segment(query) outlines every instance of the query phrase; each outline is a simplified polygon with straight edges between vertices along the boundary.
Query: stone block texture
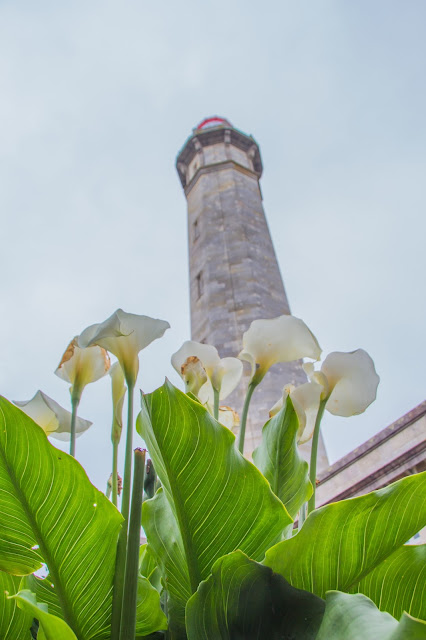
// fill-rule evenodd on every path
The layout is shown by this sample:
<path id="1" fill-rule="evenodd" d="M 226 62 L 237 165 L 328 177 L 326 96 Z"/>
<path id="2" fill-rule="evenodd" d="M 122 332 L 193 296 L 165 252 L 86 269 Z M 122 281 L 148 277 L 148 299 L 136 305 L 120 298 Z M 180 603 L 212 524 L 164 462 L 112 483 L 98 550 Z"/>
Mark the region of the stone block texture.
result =
<path id="1" fill-rule="evenodd" d="M 187 200 L 188 211 L 189 267 L 191 318 L 191 335 L 193 340 L 215 345 L 221 357 L 238 355 L 242 347 L 242 336 L 254 319 L 271 318 L 291 313 L 263 208 L 259 181 L 262 171 L 259 147 L 252 137 L 244 134 L 227 124 L 195 130 L 178 155 L 177 168 Z M 300 362 L 274 365 L 253 395 L 247 427 L 245 454 L 250 455 L 260 442 L 262 428 L 268 417 L 269 410 L 280 396 L 286 383 L 300 384 L 307 381 Z M 250 373 L 248 364 L 239 388 L 224 403 L 241 413 Z M 320 471 L 329 465 L 321 438 L 318 465 Z M 309 457 L 310 444 L 302 448 L 303 457 Z"/>

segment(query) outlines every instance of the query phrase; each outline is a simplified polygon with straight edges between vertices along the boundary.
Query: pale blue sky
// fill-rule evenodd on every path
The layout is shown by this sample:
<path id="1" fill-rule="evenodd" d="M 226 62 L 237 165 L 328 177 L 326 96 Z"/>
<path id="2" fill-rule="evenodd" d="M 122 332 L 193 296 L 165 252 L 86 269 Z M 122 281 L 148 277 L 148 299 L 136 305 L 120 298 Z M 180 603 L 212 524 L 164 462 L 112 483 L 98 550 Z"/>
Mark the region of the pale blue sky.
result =
<path id="1" fill-rule="evenodd" d="M 172 329 L 141 356 L 140 385 L 148 392 L 160 384 L 165 374 L 177 383 L 168 358 L 189 335 L 186 222 L 186 204 L 174 166 L 175 156 L 194 126 L 205 116 L 219 113 L 259 142 L 264 164 L 262 187 L 265 208 L 293 313 L 306 321 L 325 351 L 365 348 L 371 354 L 382 379 L 377 402 L 361 417 L 343 420 L 326 417 L 323 430 L 331 460 L 335 460 L 422 401 L 425 396 L 425 182 L 426 45 L 424 35 L 426 4 L 420 0 L 280 2 L 224 1 L 207 2 L 77 1 L 70 3 L 0 1 L 0 208 L 2 215 L 0 350 L 0 387 L 8 399 L 29 399 L 39 387 L 65 406 L 68 401 L 67 385 L 52 375 L 69 340 L 89 324 L 105 319 L 116 307 L 169 320 Z M 109 474 L 110 398 L 107 378 L 86 389 L 80 414 L 96 423 L 77 443 L 77 455 L 100 488 Z"/>

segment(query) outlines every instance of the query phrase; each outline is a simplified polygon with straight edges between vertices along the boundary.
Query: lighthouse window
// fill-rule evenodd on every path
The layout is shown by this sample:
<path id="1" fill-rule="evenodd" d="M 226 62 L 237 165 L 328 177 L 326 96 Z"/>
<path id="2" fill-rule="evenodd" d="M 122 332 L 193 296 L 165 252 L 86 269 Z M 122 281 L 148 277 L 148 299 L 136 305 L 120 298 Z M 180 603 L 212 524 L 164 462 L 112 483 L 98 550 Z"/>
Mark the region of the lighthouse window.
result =
<path id="1" fill-rule="evenodd" d="M 193 222 L 193 240 L 194 242 L 199 238 L 200 234 L 199 225 L 198 220 L 195 220 L 194 224 Z"/>
<path id="2" fill-rule="evenodd" d="M 203 295 L 204 291 L 203 273 L 202 271 L 197 274 L 196 278 L 197 294 L 198 299 Z"/>

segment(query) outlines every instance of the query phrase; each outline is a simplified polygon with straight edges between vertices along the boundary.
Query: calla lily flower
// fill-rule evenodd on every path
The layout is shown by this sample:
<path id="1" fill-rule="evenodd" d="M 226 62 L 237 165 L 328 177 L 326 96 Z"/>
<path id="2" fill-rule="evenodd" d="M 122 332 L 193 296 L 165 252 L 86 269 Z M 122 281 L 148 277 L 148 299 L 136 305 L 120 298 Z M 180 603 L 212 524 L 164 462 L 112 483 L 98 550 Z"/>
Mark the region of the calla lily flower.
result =
<path id="1" fill-rule="evenodd" d="M 105 375 L 108 371 L 110 367 L 110 359 L 108 354 L 105 349 L 98 346 L 90 346 L 86 348 L 79 347 L 77 335 L 70 343 L 67 348 L 55 373 L 59 377 L 72 385 L 71 390 L 71 394 L 79 398 L 85 386 L 90 383 L 96 381 Z"/>
<path id="2" fill-rule="evenodd" d="M 218 420 L 222 425 L 226 427 L 231 431 L 239 427 L 240 423 L 240 419 L 238 413 L 231 408 L 227 406 L 219 406 L 219 415 Z"/>
<path id="3" fill-rule="evenodd" d="M 252 369 L 251 384 L 258 385 L 271 366 L 280 362 L 288 362 L 307 357 L 318 360 L 321 354 L 321 349 L 315 337 L 302 320 L 290 315 L 284 315 L 273 319 L 264 319 L 254 320 L 243 336 L 243 349 L 238 357 L 250 363 Z"/>
<path id="4" fill-rule="evenodd" d="M 14 404 L 30 417 L 45 431 L 46 435 L 64 441 L 70 441 L 71 425 L 71 413 L 64 409 L 55 401 L 39 390 L 30 401 L 14 401 Z M 76 422 L 76 433 L 77 437 L 89 428 L 93 424 L 90 421 L 78 418 Z"/>
<path id="5" fill-rule="evenodd" d="M 313 366 L 307 364 L 303 367 L 310 378 L 322 386 L 321 400 L 328 398 L 325 408 L 332 414 L 344 417 L 361 414 L 375 400 L 378 386 L 380 379 L 375 370 L 374 362 L 367 352 L 361 349 L 350 352 L 334 352 L 329 354 L 324 361 L 319 372 L 314 371 Z"/>
<path id="6" fill-rule="evenodd" d="M 171 362 L 176 371 L 183 377 L 182 368 L 190 357 L 197 357 L 202 364 L 208 379 L 199 389 L 197 394 L 203 404 L 208 403 L 213 403 L 213 399 L 214 391 L 219 392 L 219 398 L 223 399 L 229 395 L 237 386 L 241 378 L 243 370 L 242 364 L 237 358 L 229 357 L 221 359 L 217 350 L 214 346 L 200 343 L 193 341 L 186 341 L 178 351 L 172 355 Z"/>
<path id="7" fill-rule="evenodd" d="M 122 422 L 122 413 L 126 389 L 124 375 L 119 362 L 116 362 L 110 367 L 109 374 L 111 378 L 112 386 L 113 413 L 112 430 L 111 437 L 113 442 L 118 444 L 120 440 L 123 425 Z"/>
<path id="8" fill-rule="evenodd" d="M 200 389 L 208 380 L 207 374 L 200 359 L 195 356 L 189 356 L 181 367 L 181 376 L 185 383 L 186 391 L 195 394 L 193 395 L 198 395 Z"/>
<path id="9" fill-rule="evenodd" d="M 292 385 L 288 385 L 284 387 L 283 394 L 281 398 L 272 408 L 269 413 L 271 418 L 278 413 L 285 403 L 289 395 L 298 418 L 299 426 L 297 437 L 298 444 L 303 444 L 312 438 L 314 432 L 315 424 L 320 404 L 322 389 L 320 385 L 314 382 L 309 382 L 296 387 Z"/>
<path id="10" fill-rule="evenodd" d="M 78 342 L 80 347 L 88 347 L 92 345 L 98 345 L 114 354 L 117 358 L 123 370 L 127 383 L 134 387 L 139 369 L 138 353 L 156 339 L 162 337 L 170 326 L 168 322 L 141 315 L 127 313 L 118 308 L 108 319 L 102 323 L 92 325 L 85 329 L 79 337 Z"/>

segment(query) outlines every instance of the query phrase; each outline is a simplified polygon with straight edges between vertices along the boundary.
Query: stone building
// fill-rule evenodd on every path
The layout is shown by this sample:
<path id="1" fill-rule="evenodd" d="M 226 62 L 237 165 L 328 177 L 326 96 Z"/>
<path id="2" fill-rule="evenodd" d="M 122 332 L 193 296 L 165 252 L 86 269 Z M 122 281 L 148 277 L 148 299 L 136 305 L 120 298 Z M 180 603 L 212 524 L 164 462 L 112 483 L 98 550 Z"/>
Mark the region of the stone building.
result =
<path id="1" fill-rule="evenodd" d="M 190 283 L 191 335 L 193 340 L 216 345 L 221 357 L 235 356 L 240 352 L 242 335 L 254 319 L 271 318 L 291 312 L 263 209 L 259 180 L 262 174 L 262 164 L 259 147 L 254 138 L 239 131 L 223 118 L 213 117 L 203 121 L 195 128 L 177 156 L 176 166 L 188 204 L 189 274 Z M 317 505 L 363 494 L 382 487 L 406 475 L 426 469 L 426 402 L 424 402 L 333 465 L 329 466 L 322 438 L 319 445 Z M 249 455 L 260 442 L 262 425 L 267 419 L 269 410 L 280 396 L 285 383 L 301 384 L 306 378 L 299 362 L 274 365 L 254 394 L 248 420 L 245 452 Z M 240 413 L 249 375 L 247 367 L 241 386 L 225 401 Z M 303 454 L 306 459 L 309 455 L 309 445 L 304 445 Z"/>
<path id="2" fill-rule="evenodd" d="M 271 318 L 291 313 L 264 212 L 259 181 L 262 174 L 262 164 L 259 147 L 254 139 L 236 129 L 225 118 L 207 118 L 195 128 L 177 156 L 176 166 L 188 203 L 189 275 L 190 281 L 191 335 L 193 340 L 215 345 L 221 357 L 238 355 L 242 347 L 242 336 L 254 319 Z M 257 447 L 261 439 L 261 430 L 268 417 L 269 410 L 281 396 L 285 383 L 300 384 L 307 379 L 299 362 L 274 365 L 253 395 L 246 430 L 245 451 L 248 455 Z M 240 414 L 247 388 L 250 368 L 245 366 L 243 381 L 238 388 L 225 402 Z M 322 438 L 319 444 L 318 468 L 323 469 L 329 466 Z M 310 443 L 302 448 L 304 456 L 309 457 L 310 447 Z"/>

